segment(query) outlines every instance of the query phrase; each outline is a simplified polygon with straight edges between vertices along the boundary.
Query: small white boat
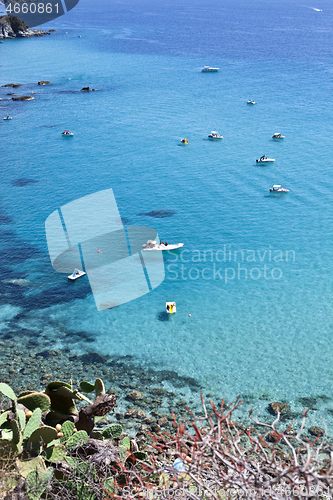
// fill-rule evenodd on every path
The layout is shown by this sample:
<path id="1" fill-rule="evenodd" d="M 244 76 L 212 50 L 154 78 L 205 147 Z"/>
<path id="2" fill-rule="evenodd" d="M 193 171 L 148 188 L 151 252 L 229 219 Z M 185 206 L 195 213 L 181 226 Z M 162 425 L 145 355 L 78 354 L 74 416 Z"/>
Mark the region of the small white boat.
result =
<path id="1" fill-rule="evenodd" d="M 188 144 L 189 143 L 187 139 L 188 138 L 183 138 L 182 140 L 181 138 L 181 143 L 184 144 Z"/>
<path id="2" fill-rule="evenodd" d="M 166 312 L 170 314 L 176 313 L 176 303 L 174 302 L 166 302 Z"/>
<path id="3" fill-rule="evenodd" d="M 12 120 L 12 117 L 8 116 L 6 117 L 4 117 L 3 120 Z"/>
<path id="4" fill-rule="evenodd" d="M 83 271 L 81 271 L 77 269 L 75 269 L 73 273 L 74 274 L 69 275 L 68 278 L 70 280 L 75 280 L 85 275 L 86 273 Z"/>
<path id="5" fill-rule="evenodd" d="M 248 103 L 246 104 L 248 104 L 252 105 L 257 104 L 254 100 L 250 100 L 246 102 Z"/>
<path id="6" fill-rule="evenodd" d="M 285 137 L 286 136 L 282 136 L 281 133 L 274 133 L 272 137 L 274 139 L 284 139 Z"/>
<path id="7" fill-rule="evenodd" d="M 281 185 L 274 185 L 272 186 L 274 187 L 270 188 L 270 192 L 282 193 L 286 193 L 290 191 L 289 190 L 281 187 Z"/>
<path id="8" fill-rule="evenodd" d="M 153 240 L 148 240 L 146 244 L 143 244 L 143 251 L 166 251 L 175 250 L 184 246 L 184 243 L 172 244 L 171 244 L 160 242 L 160 244 Z"/>
<path id="9" fill-rule="evenodd" d="M 202 72 L 216 72 L 220 69 L 218 68 L 211 67 L 209 66 L 205 66 L 202 70 Z"/>
<path id="10" fill-rule="evenodd" d="M 63 136 L 68 136 L 66 137 L 70 136 L 74 136 L 74 133 L 69 130 L 64 130 L 62 133 Z"/>
<path id="11" fill-rule="evenodd" d="M 256 159 L 256 163 L 263 164 L 261 163 L 266 163 L 275 162 L 275 159 L 269 158 L 268 158 L 264 155 L 263 155 L 259 158 L 261 159 Z"/>
<path id="12" fill-rule="evenodd" d="M 212 131 L 208 136 L 209 139 L 212 140 L 218 140 L 223 139 L 223 136 L 218 134 L 216 131 Z"/>

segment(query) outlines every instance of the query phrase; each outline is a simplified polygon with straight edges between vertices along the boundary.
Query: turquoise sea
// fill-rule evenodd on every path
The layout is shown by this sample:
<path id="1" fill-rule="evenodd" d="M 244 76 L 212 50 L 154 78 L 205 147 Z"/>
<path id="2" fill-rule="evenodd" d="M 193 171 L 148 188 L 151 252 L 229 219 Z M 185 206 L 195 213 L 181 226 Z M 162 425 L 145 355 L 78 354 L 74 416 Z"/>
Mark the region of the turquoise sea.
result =
<path id="1" fill-rule="evenodd" d="M 0 281 L 0 333 L 4 339 L 14 329 L 17 346 L 30 330 L 41 350 L 51 342 L 54 348 L 82 355 L 91 352 L 114 356 L 126 363 L 163 373 L 162 387 L 199 404 L 199 389 L 185 383 L 179 388 L 173 384 L 174 377 L 195 380 L 206 395 L 230 401 L 240 393 L 246 402 L 237 412 L 242 419 L 251 407 L 264 419 L 269 401 L 287 401 L 298 420 L 305 402 L 311 402 L 311 420 L 320 425 L 320 415 L 333 433 L 333 304 L 333 263 L 332 259 L 333 183 L 332 163 L 333 5 L 327 0 L 273 3 L 263 0 L 251 2 L 228 0 L 213 4 L 198 0 L 169 1 L 161 5 L 152 1 L 80 2 L 75 10 L 42 28 L 57 30 L 49 36 L 5 41 L 0 46 L 0 85 L 15 82 L 23 85 L 16 90 L 0 87 L 0 117 L 10 115 L 11 121 L 0 120 Z M 165 256 L 166 279 L 158 288 L 136 300 L 98 313 L 87 279 L 83 278 L 70 287 L 65 275 L 53 271 L 47 249 L 44 224 L 51 212 L 72 200 L 112 187 L 125 224 L 153 226 L 164 241 L 185 243 L 184 250 Z M 166 322 L 163 310 L 167 300 L 177 301 L 177 313 Z M 34 101 L 14 103 L 7 94 L 12 91 L 22 95 L 34 92 Z M 287 195 L 271 195 L 268 189 L 277 183 L 291 190 Z M 264 154 L 277 160 L 268 166 L 257 166 L 255 159 Z M 216 130 L 225 137 L 219 143 L 206 140 L 209 131 Z M 138 215 L 160 210 L 170 211 L 165 218 Z M 204 64 L 221 68 L 218 73 L 201 73 Z M 63 138 L 60 133 L 67 128 L 76 133 L 72 139 Z M 78 92 L 85 85 L 99 90 L 91 93 Z M 280 131 L 286 138 L 276 142 L 270 137 Z M 51 80 L 51 86 L 37 86 L 38 80 Z M 187 137 L 189 145 L 180 147 L 180 138 Z M 25 279 L 22 285 L 9 282 L 13 279 Z M 2 365 L 1 376 L 6 377 L 7 367 Z M 17 179 L 29 179 L 37 182 L 21 183 Z M 258 105 L 246 105 L 253 98 Z"/>

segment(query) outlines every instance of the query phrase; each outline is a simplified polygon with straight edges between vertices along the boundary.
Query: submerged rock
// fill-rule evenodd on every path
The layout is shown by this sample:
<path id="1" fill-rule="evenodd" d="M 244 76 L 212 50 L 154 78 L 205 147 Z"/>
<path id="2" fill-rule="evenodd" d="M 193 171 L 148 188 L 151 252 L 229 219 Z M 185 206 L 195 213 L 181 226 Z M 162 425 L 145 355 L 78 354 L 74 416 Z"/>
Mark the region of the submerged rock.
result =
<path id="1" fill-rule="evenodd" d="M 39 80 L 38 85 L 47 85 L 52 83 L 49 81 L 40 81 Z"/>
<path id="2" fill-rule="evenodd" d="M 11 87 L 15 88 L 23 86 L 20 84 L 11 83 L 9 84 L 2 85 L 2 87 Z"/>
<path id="3" fill-rule="evenodd" d="M 278 408 L 281 415 L 285 415 L 290 412 L 290 408 L 288 404 L 279 402 L 273 402 L 268 405 L 270 413 L 274 415 L 277 415 L 277 410 Z"/>
<path id="4" fill-rule="evenodd" d="M 135 400 L 139 400 L 143 399 L 143 393 L 139 391 L 134 391 L 132 392 L 126 396 L 126 399 L 134 401 Z"/>
<path id="5" fill-rule="evenodd" d="M 29 286 L 31 282 L 29 280 L 23 279 L 6 279 L 2 281 L 2 283 L 9 284 L 11 284 L 19 286 L 25 286 L 23 287 Z"/>
<path id="6" fill-rule="evenodd" d="M 321 428 L 318 426 L 313 426 L 309 428 L 309 433 L 315 436 L 323 436 L 325 433 L 325 431 Z"/>
<path id="7" fill-rule="evenodd" d="M 39 182 L 38 181 L 33 179 L 21 178 L 11 181 L 12 186 L 21 187 L 31 184 Z"/>
<path id="8" fill-rule="evenodd" d="M 137 215 L 142 216 L 146 216 L 156 218 L 164 218 L 173 216 L 176 213 L 172 210 L 152 210 L 152 211 L 145 213 L 141 213 Z"/>
<path id="9" fill-rule="evenodd" d="M 15 101 L 24 101 L 33 100 L 34 98 L 35 97 L 25 95 L 25 96 L 16 97 L 12 97 L 12 100 Z"/>

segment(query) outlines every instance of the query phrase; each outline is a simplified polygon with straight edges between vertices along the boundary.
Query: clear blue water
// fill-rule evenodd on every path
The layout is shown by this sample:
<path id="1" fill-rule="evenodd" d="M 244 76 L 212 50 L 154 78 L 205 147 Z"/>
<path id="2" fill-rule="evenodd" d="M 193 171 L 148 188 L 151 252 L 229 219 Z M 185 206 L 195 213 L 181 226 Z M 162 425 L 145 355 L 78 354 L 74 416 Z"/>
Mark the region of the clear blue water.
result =
<path id="1" fill-rule="evenodd" d="M 331 160 L 333 127 L 331 106 L 333 49 L 332 38 L 333 5 L 326 0 L 315 5 L 308 0 L 296 5 L 285 2 L 223 2 L 209 6 L 202 0 L 164 3 L 121 1 L 113 5 L 103 0 L 97 6 L 81 0 L 78 9 L 46 26 L 58 30 L 52 36 L 23 40 L 6 40 L 0 46 L 0 85 L 12 82 L 24 84 L 18 94 L 34 93 L 35 101 L 19 102 L 7 101 L 8 88 L 0 88 L 0 115 L 12 115 L 12 122 L 0 121 L 1 146 L 0 279 L 26 278 L 30 286 L 0 290 L 0 332 L 6 332 L 13 325 L 49 336 L 59 348 L 66 347 L 59 331 L 87 332 L 95 340 L 87 344 L 84 337 L 69 348 L 79 353 L 93 350 L 119 356 L 131 356 L 131 362 L 196 378 L 205 392 L 231 400 L 240 393 L 252 401 L 244 406 L 243 415 L 251 405 L 262 415 L 269 401 L 284 399 L 299 413 L 298 397 L 328 396 L 312 415 L 315 422 L 321 414 L 329 426 L 333 426 L 332 363 L 333 308 L 332 303 L 333 266 L 332 259 L 333 182 Z M 114 309 L 98 312 L 85 279 L 69 288 L 66 277 L 53 271 L 48 257 L 44 229 L 45 218 L 60 206 L 82 196 L 112 187 L 122 216 L 132 225 L 152 225 L 164 241 L 184 241 L 186 252 L 165 257 L 166 278 L 162 285 L 146 296 Z M 177 301 L 177 314 L 168 321 L 160 321 L 166 300 Z M 163 209 L 176 212 L 172 217 L 156 219 L 137 214 Z M 291 190 L 287 196 L 271 196 L 268 188 L 277 183 Z M 274 165 L 258 167 L 254 160 L 263 154 L 276 159 Z M 212 129 L 225 136 L 220 143 L 203 140 Z M 11 184 L 20 177 L 39 181 L 22 187 Z M 68 141 L 59 135 L 65 127 L 75 131 L 75 137 Z M 205 65 L 219 66 L 219 73 L 203 74 L 200 69 Z M 287 136 L 283 141 L 272 141 L 274 131 Z M 100 91 L 88 93 L 77 92 L 87 85 Z M 38 80 L 51 80 L 52 86 L 38 87 Z M 180 137 L 188 137 L 188 147 L 179 146 Z M 190 388 L 183 387 L 183 393 L 193 398 Z M 247 99 L 255 99 L 257 106 L 247 106 Z"/>

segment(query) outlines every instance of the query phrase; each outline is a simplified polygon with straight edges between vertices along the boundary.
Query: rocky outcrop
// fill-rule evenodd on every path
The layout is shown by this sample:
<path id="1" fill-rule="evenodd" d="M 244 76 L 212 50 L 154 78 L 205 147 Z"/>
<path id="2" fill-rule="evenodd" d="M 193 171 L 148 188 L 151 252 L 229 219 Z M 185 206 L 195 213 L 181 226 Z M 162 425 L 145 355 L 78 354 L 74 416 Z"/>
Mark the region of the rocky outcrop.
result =
<path id="1" fill-rule="evenodd" d="M 12 97 L 13 102 L 14 101 L 24 101 L 33 100 L 34 98 L 35 97 L 24 95 L 26 96 Z"/>
<path id="2" fill-rule="evenodd" d="M 40 81 L 39 80 L 38 85 L 47 85 L 52 83 L 49 81 Z"/>
<path id="3" fill-rule="evenodd" d="M 28 26 L 21 20 L 17 16 L 8 15 L 0 17 L 0 39 L 9 38 L 16 38 L 42 36 L 49 34 L 51 34 L 46 31 L 40 30 L 30 30 Z"/>

